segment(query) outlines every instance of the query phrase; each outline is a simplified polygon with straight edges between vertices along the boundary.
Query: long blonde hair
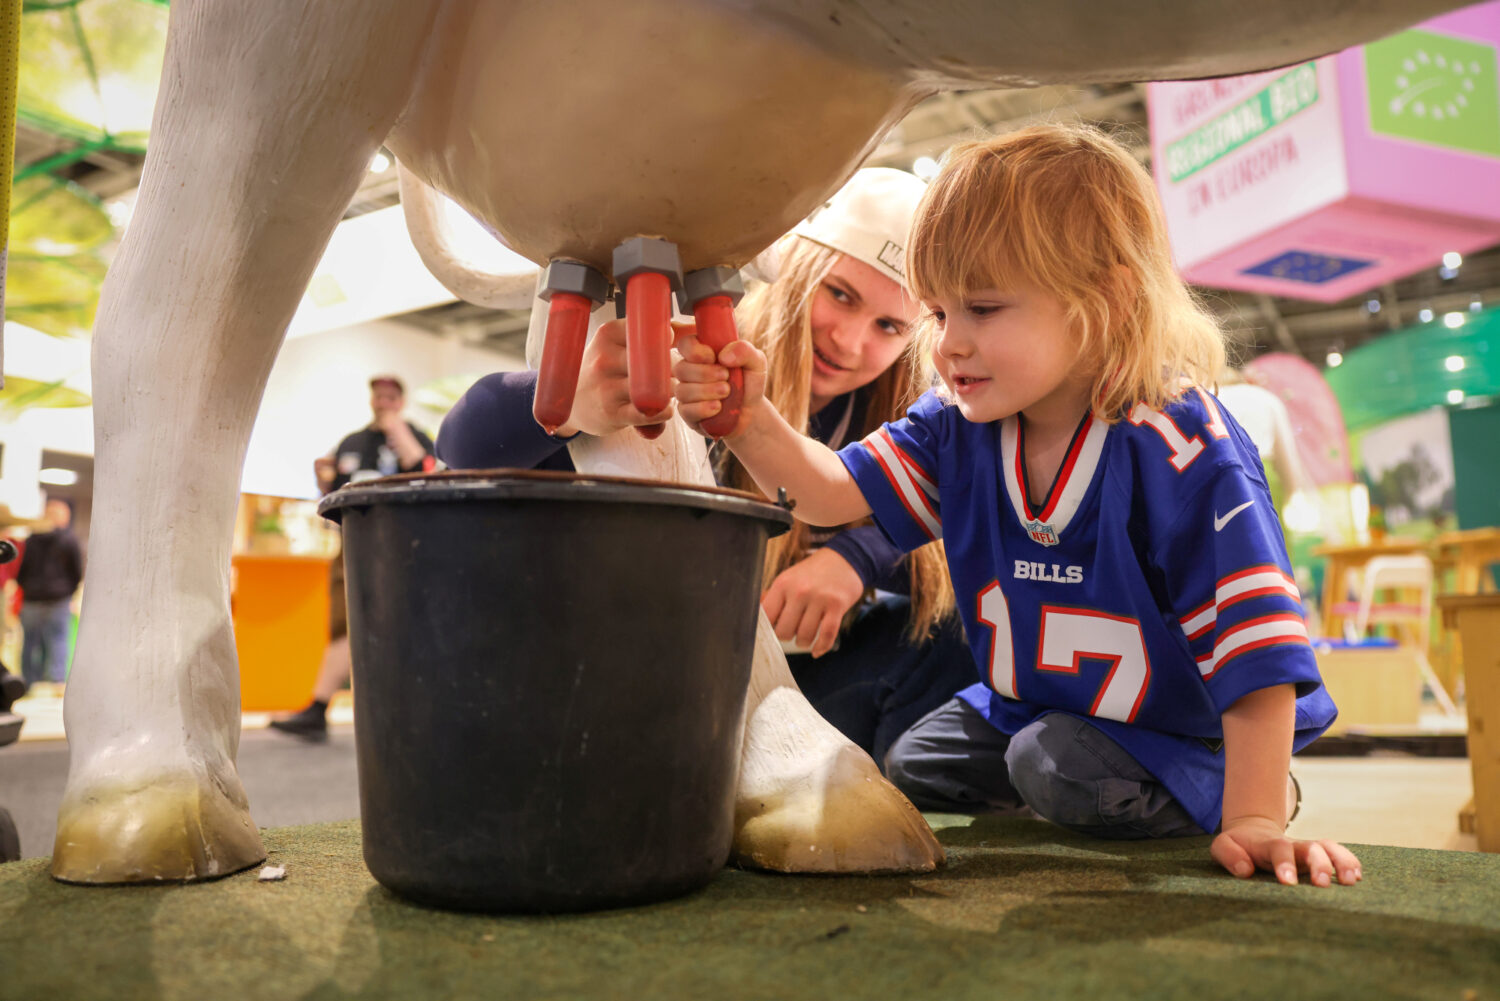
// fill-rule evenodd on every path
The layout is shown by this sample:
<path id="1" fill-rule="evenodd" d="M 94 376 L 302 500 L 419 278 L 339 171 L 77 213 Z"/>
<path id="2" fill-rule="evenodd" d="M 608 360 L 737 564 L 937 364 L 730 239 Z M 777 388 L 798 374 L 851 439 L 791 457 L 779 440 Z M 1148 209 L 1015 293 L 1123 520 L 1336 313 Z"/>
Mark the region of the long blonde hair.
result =
<path id="1" fill-rule="evenodd" d="M 1090 407 L 1102 420 L 1115 421 L 1137 400 L 1158 409 L 1179 396 L 1185 380 L 1212 387 L 1226 359 L 1220 326 L 1180 278 L 1173 264 L 1164 220 L 1150 176 L 1127 150 L 1094 126 L 1046 124 L 952 147 L 919 207 L 907 260 L 912 291 L 923 300 L 961 296 L 974 290 L 1028 284 L 1060 297 L 1080 341 L 1079 357 L 1098 367 Z M 924 315 L 917 336 L 930 345 L 934 325 Z"/>
<path id="2" fill-rule="evenodd" d="M 782 246 L 780 274 L 775 283 L 758 285 L 747 294 L 737 313 L 740 337 L 756 345 L 768 358 L 766 396 L 788 422 L 804 434 L 809 430 L 812 364 L 811 304 L 825 278 L 841 256 L 838 252 L 807 239 L 791 235 Z M 932 384 L 932 371 L 928 352 L 917 347 L 915 337 L 898 359 L 869 385 L 862 426 L 851 426 L 847 442 L 859 439 L 888 421 L 904 416 L 906 408 Z M 941 541 L 922 546 L 907 556 L 913 607 L 907 635 L 917 641 L 927 636 L 941 620 L 954 612 L 954 598 Z M 795 521 L 792 530 L 769 543 L 763 580 L 768 587 L 777 575 L 804 559 L 810 550 L 810 527 Z M 724 477 L 725 485 L 760 493 L 744 466 L 730 455 Z"/>

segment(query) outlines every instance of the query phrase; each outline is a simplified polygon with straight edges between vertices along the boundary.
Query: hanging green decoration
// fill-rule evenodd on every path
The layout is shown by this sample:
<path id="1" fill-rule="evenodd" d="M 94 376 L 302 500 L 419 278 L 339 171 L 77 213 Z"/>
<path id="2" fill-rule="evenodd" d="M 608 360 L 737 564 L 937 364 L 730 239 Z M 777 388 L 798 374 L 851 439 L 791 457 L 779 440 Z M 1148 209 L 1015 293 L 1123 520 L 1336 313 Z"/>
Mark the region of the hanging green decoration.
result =
<path id="1" fill-rule="evenodd" d="M 84 337 L 91 332 L 100 289 L 108 266 L 103 252 L 114 236 L 114 228 L 98 200 L 86 190 L 43 174 L 17 182 L 13 191 L 6 298 L 6 317 L 57 337 Z"/>
<path id="2" fill-rule="evenodd" d="M 83 392 L 66 386 L 60 381 L 46 382 L 14 375 L 6 375 L 4 388 L 0 388 L 0 418 L 14 417 L 26 410 L 34 408 L 64 408 L 85 407 L 91 405 L 91 398 Z"/>
<path id="3" fill-rule="evenodd" d="M 166 5 L 145 0 L 23 0 L 18 115 L 25 123 L 83 144 L 139 152 L 145 148 L 164 58 L 168 10 Z"/>

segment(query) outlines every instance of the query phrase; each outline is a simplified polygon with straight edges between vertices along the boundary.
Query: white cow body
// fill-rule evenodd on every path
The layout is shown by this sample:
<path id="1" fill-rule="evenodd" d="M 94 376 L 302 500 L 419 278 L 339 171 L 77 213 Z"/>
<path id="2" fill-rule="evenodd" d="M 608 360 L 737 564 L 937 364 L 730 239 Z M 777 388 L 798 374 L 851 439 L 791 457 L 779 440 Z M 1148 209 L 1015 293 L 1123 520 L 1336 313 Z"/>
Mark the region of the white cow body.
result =
<path id="1" fill-rule="evenodd" d="M 173 5 L 163 80 L 136 214 L 105 288 L 94 338 L 96 498 L 90 578 L 65 714 L 73 758 L 52 863 L 56 877 L 78 883 L 198 879 L 234 872 L 265 856 L 233 764 L 238 740 L 238 675 L 227 600 L 230 544 L 243 455 L 266 378 L 308 278 L 375 150 L 387 141 L 409 170 L 449 194 L 537 262 L 563 254 L 607 267 L 613 246 L 634 235 L 664 236 L 681 246 L 685 267 L 744 263 L 835 189 L 890 123 L 924 95 L 964 82 L 1005 83 L 1163 78 L 1259 70 L 1362 41 L 1452 6 L 1444 0 L 1271 0 L 1255 5 L 1187 0 L 1142 12 L 1125 5 L 1087 2 L 849 0 L 362 0 L 179 0 Z M 931 867 L 941 853 L 919 816 L 798 695 L 762 624 L 740 790 L 739 856 L 773 868 L 848 870 Z M 677 429 L 655 444 L 624 436 L 573 451 L 579 465 L 676 479 L 705 469 L 690 437 Z"/>

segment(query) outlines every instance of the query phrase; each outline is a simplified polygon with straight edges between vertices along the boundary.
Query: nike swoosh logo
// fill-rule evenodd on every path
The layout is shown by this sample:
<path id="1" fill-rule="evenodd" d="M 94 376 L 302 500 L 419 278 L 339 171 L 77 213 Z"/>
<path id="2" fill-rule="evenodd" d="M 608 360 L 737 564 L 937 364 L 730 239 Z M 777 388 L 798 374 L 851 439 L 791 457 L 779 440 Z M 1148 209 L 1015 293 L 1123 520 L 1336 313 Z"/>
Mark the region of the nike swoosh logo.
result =
<path id="1" fill-rule="evenodd" d="M 1253 501 L 1247 501 L 1242 504 L 1234 508 L 1221 517 L 1215 511 L 1214 522 L 1214 529 L 1216 533 L 1222 530 L 1224 526 L 1240 512 L 1253 504 Z"/>

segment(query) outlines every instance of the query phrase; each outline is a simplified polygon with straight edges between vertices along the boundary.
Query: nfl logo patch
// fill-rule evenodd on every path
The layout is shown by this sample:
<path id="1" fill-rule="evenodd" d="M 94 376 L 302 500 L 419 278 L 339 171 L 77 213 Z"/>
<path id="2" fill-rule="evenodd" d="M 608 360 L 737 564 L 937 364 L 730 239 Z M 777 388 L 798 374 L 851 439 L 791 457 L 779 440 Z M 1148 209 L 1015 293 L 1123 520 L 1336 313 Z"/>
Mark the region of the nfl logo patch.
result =
<path id="1" fill-rule="evenodd" d="M 1035 542 L 1045 546 L 1056 546 L 1059 542 L 1058 538 L 1051 525 L 1037 520 L 1026 523 L 1026 528 L 1029 535 Z"/>

